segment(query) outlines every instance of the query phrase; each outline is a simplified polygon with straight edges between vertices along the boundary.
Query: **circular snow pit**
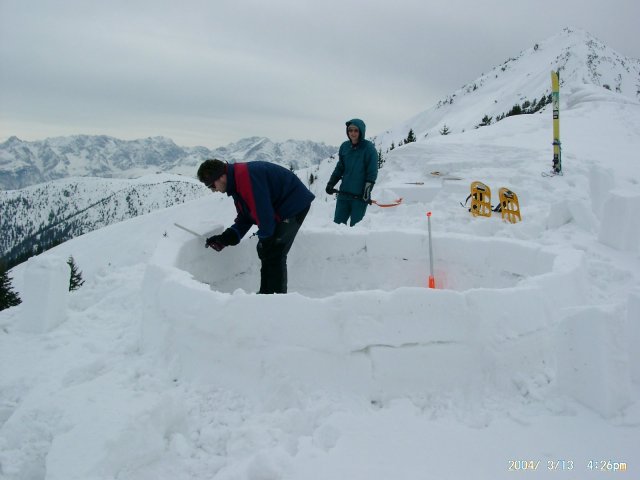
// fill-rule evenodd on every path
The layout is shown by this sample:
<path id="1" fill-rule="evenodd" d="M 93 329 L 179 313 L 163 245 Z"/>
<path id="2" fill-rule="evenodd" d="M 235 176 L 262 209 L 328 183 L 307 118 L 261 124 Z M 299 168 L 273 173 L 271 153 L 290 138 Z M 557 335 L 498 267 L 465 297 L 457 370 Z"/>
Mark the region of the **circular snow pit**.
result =
<path id="1" fill-rule="evenodd" d="M 426 288 L 429 268 L 427 232 L 365 232 L 359 229 L 305 230 L 298 235 L 289 258 L 289 290 L 296 295 L 253 295 L 259 285 L 259 261 L 255 252 L 256 238 L 246 238 L 240 245 L 217 252 L 203 248 L 202 238 L 185 233 L 162 239 L 148 265 L 143 282 L 143 349 L 156 354 L 178 378 L 195 379 L 262 398 L 286 385 L 286 392 L 314 390 L 361 393 L 373 398 L 383 392 L 387 398 L 448 393 L 463 388 L 466 396 L 470 389 L 513 392 L 520 397 L 521 378 L 544 379 L 556 355 L 555 344 L 549 340 L 549 327 L 554 311 L 584 303 L 584 253 L 570 249 L 550 250 L 535 244 L 512 240 L 454 235 L 434 237 L 437 290 Z M 406 365 L 425 365 L 418 369 L 407 369 Z M 441 365 L 451 366 L 443 372 Z"/>
<path id="2" fill-rule="evenodd" d="M 374 290 L 392 290 L 402 287 L 426 287 L 429 274 L 428 236 L 423 232 L 405 233 L 380 231 L 367 233 L 351 232 L 343 233 L 300 231 L 288 258 L 288 291 L 311 297 L 325 297 L 344 292 Z M 551 272 L 557 255 L 535 244 L 513 240 L 459 236 L 437 236 L 433 239 L 435 288 L 462 291 L 477 288 L 497 289 L 515 287 L 524 280 Z M 183 245 L 176 259 L 176 267 L 189 272 L 199 281 L 210 285 L 213 290 L 228 293 L 241 289 L 247 292 L 257 292 L 260 281 L 260 264 L 255 249 L 257 241 L 255 237 L 217 253 L 188 242 Z"/>

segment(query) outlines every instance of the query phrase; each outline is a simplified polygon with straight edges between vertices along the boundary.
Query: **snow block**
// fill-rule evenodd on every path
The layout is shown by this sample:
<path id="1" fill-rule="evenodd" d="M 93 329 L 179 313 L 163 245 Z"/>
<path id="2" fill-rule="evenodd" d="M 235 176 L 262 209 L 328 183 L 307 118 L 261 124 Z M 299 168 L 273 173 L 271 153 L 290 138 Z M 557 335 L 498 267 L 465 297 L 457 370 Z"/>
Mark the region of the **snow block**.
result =
<path id="1" fill-rule="evenodd" d="M 583 202 L 574 200 L 564 200 L 555 202 L 550 207 L 546 223 L 547 229 L 556 229 L 568 223 L 573 222 L 587 232 L 591 232 L 595 230 L 596 216 L 592 210 L 590 205 L 585 205 Z"/>
<path id="2" fill-rule="evenodd" d="M 601 167 L 603 166 L 591 166 L 589 173 L 589 182 L 591 197 L 591 204 L 592 210 L 598 219 L 602 219 L 603 215 L 607 213 L 604 209 L 604 205 L 608 194 L 615 186 L 614 175 L 612 169 Z"/>
<path id="3" fill-rule="evenodd" d="M 546 225 L 547 229 L 556 229 L 564 225 L 569 223 L 572 219 L 572 215 L 570 210 L 567 204 L 563 201 L 557 201 L 549 206 L 549 213 L 546 221 Z"/>
<path id="4" fill-rule="evenodd" d="M 438 340 L 428 344 L 409 344 L 398 347 L 380 345 L 368 347 L 373 388 L 369 394 L 375 398 L 393 398 L 416 395 L 420 396 L 441 394 L 444 392 L 465 391 L 479 386 L 475 380 L 481 377 L 483 363 L 479 358 L 477 349 L 466 343 L 452 343 Z"/>
<path id="5" fill-rule="evenodd" d="M 558 342 L 557 347 L 558 367 L 557 382 L 560 390 L 599 413 L 606 418 L 610 418 L 620 413 L 621 410 L 632 403 L 630 367 L 628 347 L 628 338 L 626 334 L 626 318 L 619 308 L 588 307 L 571 310 L 558 326 Z"/>
<path id="6" fill-rule="evenodd" d="M 519 382 L 529 382 L 541 375 L 545 375 L 550 367 L 555 363 L 552 343 L 548 334 L 549 328 L 548 319 L 550 315 L 543 293 L 538 289 L 521 287 L 505 289 L 477 289 L 466 293 L 468 307 L 476 324 L 477 361 L 482 358 L 480 375 L 486 382 L 503 391 L 513 389 L 520 390 Z"/>
<path id="7" fill-rule="evenodd" d="M 338 296 L 331 301 L 332 307 L 340 311 L 349 311 L 356 301 L 358 306 L 357 311 L 339 320 L 341 324 L 341 338 L 348 352 L 362 351 L 373 346 L 397 348 L 407 345 L 428 345 L 433 343 L 448 344 L 468 342 L 476 322 L 468 313 L 464 296 L 457 292 L 432 290 L 425 295 L 425 289 L 404 288 L 391 292 L 352 292 L 351 294 Z"/>
<path id="8" fill-rule="evenodd" d="M 586 280 L 588 276 L 585 264 L 584 252 L 572 249 L 559 248 L 553 250 L 556 254 L 553 258 L 553 265 L 549 272 L 540 275 L 528 277 L 519 284 L 523 286 L 534 286 L 543 290 L 545 299 L 554 306 L 556 311 L 562 308 L 585 304 L 587 299 L 585 294 L 588 290 Z"/>
<path id="9" fill-rule="evenodd" d="M 596 227 L 597 219 L 590 206 L 579 200 L 567 200 L 567 205 L 573 221 L 580 227 L 586 231 L 591 233 L 596 231 Z"/>
<path id="10" fill-rule="evenodd" d="M 603 216 L 598 240 L 604 244 L 621 251 L 632 252 L 640 252 L 640 217 L 637 213 L 637 207 L 640 201 L 640 193 L 629 191 L 615 190 L 610 192 L 604 206 L 604 212 L 607 212 Z"/>
<path id="11" fill-rule="evenodd" d="M 43 333 L 51 330 L 66 320 L 70 277 L 70 268 L 65 259 L 51 255 L 34 257 L 28 261 L 24 272 L 23 291 L 20 292 L 23 303 L 20 327 L 23 331 L 34 333 Z"/>

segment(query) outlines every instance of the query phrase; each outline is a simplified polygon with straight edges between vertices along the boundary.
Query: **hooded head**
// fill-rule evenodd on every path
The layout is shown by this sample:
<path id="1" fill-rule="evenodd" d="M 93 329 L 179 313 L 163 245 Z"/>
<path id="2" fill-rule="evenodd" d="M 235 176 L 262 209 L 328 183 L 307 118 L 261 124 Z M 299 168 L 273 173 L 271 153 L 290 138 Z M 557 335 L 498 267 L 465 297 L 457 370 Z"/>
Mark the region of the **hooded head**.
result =
<path id="1" fill-rule="evenodd" d="M 364 122 L 360 119 L 355 118 L 357 119 L 353 119 L 346 122 L 346 126 L 347 136 L 349 139 L 348 130 L 350 126 L 354 126 L 358 128 L 360 132 L 358 140 L 358 143 L 364 139 L 365 139 L 366 130 L 366 126 Z"/>

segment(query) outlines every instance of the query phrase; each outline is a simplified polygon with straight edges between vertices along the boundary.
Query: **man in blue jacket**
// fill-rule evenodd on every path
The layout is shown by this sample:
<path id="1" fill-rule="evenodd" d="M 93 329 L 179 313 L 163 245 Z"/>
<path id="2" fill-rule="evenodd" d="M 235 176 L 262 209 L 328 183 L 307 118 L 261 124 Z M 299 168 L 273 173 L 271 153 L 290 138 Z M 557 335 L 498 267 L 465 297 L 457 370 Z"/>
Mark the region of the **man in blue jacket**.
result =
<path id="1" fill-rule="evenodd" d="M 374 145 L 371 141 L 365 139 L 366 127 L 364 122 L 359 119 L 353 119 L 345 123 L 348 140 L 339 147 L 339 159 L 327 185 L 325 190 L 329 194 L 338 193 L 334 217 L 334 223 L 345 223 L 349 220 L 352 227 L 364 217 L 368 205 L 371 201 L 371 191 L 377 178 L 378 168 L 378 155 Z M 339 191 L 334 189 L 335 185 L 342 179 Z"/>
<path id="2" fill-rule="evenodd" d="M 261 263 L 261 281 L 259 294 L 287 293 L 287 255 L 315 197 L 294 173 L 279 165 L 263 161 L 229 164 L 217 159 L 203 161 L 197 172 L 198 179 L 213 191 L 225 193 L 234 199 L 237 215 L 233 225 L 220 234 L 207 238 L 205 246 L 220 251 L 227 246 L 237 245 L 253 225 L 258 225 L 257 234 L 259 238 L 257 250 Z"/>

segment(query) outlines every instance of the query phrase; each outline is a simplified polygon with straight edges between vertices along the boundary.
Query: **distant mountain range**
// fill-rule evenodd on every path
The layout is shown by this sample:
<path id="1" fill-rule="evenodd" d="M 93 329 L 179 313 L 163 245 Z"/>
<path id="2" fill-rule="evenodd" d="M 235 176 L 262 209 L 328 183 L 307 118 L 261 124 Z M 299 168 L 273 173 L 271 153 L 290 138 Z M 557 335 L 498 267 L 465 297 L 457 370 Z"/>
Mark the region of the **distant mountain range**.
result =
<path id="1" fill-rule="evenodd" d="M 290 140 L 278 143 L 262 137 L 252 137 L 212 150 L 202 147 L 179 147 L 169 138 L 157 137 L 128 141 L 106 136 L 77 135 L 30 142 L 13 137 L 0 144 L 0 189 L 13 190 L 53 180 L 71 177 L 132 178 L 151 173 L 164 172 L 195 176 L 198 165 L 207 158 L 219 158 L 231 162 L 258 160 L 264 160 L 280 164 L 288 168 L 297 169 L 319 164 L 323 160 L 337 152 L 337 147 L 315 142 Z"/>

